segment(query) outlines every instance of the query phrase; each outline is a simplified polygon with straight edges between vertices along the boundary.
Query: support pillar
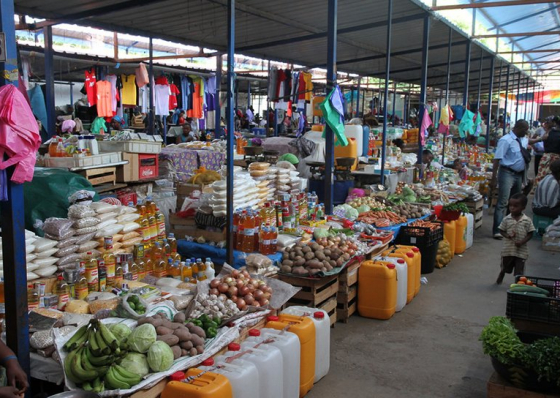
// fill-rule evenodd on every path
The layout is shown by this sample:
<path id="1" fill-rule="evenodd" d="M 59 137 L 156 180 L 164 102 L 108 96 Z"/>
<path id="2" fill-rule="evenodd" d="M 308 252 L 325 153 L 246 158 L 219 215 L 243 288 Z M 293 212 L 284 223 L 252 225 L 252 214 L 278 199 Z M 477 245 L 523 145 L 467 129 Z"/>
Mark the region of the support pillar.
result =
<path id="1" fill-rule="evenodd" d="M 221 125 L 221 112 L 220 97 L 220 93 L 222 77 L 222 73 L 223 59 L 221 54 L 216 56 L 216 83 L 215 106 L 215 139 L 222 135 L 221 134 L 222 130 Z"/>
<path id="2" fill-rule="evenodd" d="M 417 163 L 422 165 L 422 154 L 423 150 L 422 139 L 422 129 L 421 129 L 424 110 L 426 105 L 427 89 L 428 60 L 429 43 L 430 22 L 430 16 L 426 15 L 424 18 L 423 41 L 422 52 L 421 86 L 418 124 L 419 130 L 419 138 L 418 136 L 419 147 L 417 159 Z M 423 178 L 423 172 L 421 167 L 420 170 L 420 177 Z"/>
<path id="3" fill-rule="evenodd" d="M 235 0 L 228 0 L 227 5 L 227 25 L 228 31 L 227 36 L 228 40 L 227 45 L 227 101 L 226 112 L 227 134 L 227 157 L 226 161 L 227 171 L 227 198 L 233 198 L 234 192 L 233 164 L 234 158 L 234 105 L 233 101 L 235 76 L 234 73 L 235 33 Z M 228 200 L 226 204 L 226 212 L 227 216 L 226 227 L 226 241 L 227 255 L 226 259 L 229 264 L 234 265 L 233 228 L 233 215 L 234 209 L 233 204 L 233 200 Z"/>
<path id="4" fill-rule="evenodd" d="M 327 74 L 326 72 L 327 85 L 326 89 L 327 95 L 334 89 L 337 83 L 337 68 L 336 64 L 337 44 L 337 10 L 338 0 L 328 0 L 328 14 L 327 53 Z M 334 133 L 330 127 L 326 124 L 326 130 L 325 137 L 326 141 L 325 158 L 325 178 L 324 180 L 325 186 L 324 190 L 325 214 L 332 214 L 333 207 L 334 177 Z"/>
<path id="5" fill-rule="evenodd" d="M 387 106 L 388 102 L 388 96 L 390 72 L 391 51 L 392 35 L 392 18 L 393 2 L 392 0 L 388 0 L 387 29 L 387 36 L 386 47 L 385 80 L 383 102 L 383 120 L 382 143 L 381 172 L 381 184 L 384 184 L 385 178 L 385 162 L 386 156 L 387 136 L 388 114 Z"/>
<path id="6" fill-rule="evenodd" d="M 155 83 L 153 67 L 153 39 L 151 36 L 149 39 L 149 65 L 148 70 L 150 91 L 149 92 L 149 104 L 148 123 L 149 121 L 148 131 L 150 135 L 154 135 L 155 129 L 155 105 L 154 103 L 155 89 L 154 85 Z"/>
<path id="7" fill-rule="evenodd" d="M 487 127 L 485 147 L 487 154 L 489 151 L 489 142 L 491 126 L 490 120 L 491 116 L 492 108 L 493 83 L 494 79 L 494 73 L 495 57 L 492 57 L 491 60 L 490 72 L 489 93 L 487 117 Z"/>
<path id="8" fill-rule="evenodd" d="M 470 66 L 470 60 L 471 48 L 472 44 L 471 40 L 467 40 L 466 50 L 465 73 L 465 78 L 463 94 L 463 105 L 466 110 L 468 108 L 469 88 Z"/>
<path id="9" fill-rule="evenodd" d="M 508 133 L 507 128 L 507 120 L 508 104 L 509 86 L 510 76 L 510 72 L 511 64 L 508 64 L 507 67 L 506 85 L 505 98 L 505 105 L 504 110 L 503 121 L 504 125 L 503 130 L 504 135 Z"/>
<path id="10" fill-rule="evenodd" d="M 56 135 L 56 125 L 55 102 L 54 66 L 54 58 L 52 32 L 52 26 L 48 26 L 44 28 L 44 53 L 45 57 L 44 61 L 45 67 L 45 102 L 47 114 L 47 126 L 45 126 L 49 137 Z"/>

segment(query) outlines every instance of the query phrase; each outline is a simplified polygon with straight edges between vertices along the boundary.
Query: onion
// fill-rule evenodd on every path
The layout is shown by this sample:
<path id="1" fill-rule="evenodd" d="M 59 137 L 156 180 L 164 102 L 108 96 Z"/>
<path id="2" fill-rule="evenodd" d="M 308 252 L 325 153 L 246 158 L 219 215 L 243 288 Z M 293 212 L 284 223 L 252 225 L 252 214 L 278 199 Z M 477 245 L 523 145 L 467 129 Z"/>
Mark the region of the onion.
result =
<path id="1" fill-rule="evenodd" d="M 237 280 L 237 284 L 236 285 L 238 289 L 242 288 L 244 286 L 244 282 L 240 280 Z"/>
<path id="2" fill-rule="evenodd" d="M 237 302 L 239 298 L 237 297 L 239 296 L 233 296 L 229 299 L 235 303 Z"/>
<path id="3" fill-rule="evenodd" d="M 226 277 L 224 280 L 224 282 L 228 284 L 232 282 L 233 281 L 235 280 L 231 277 Z"/>
<path id="4" fill-rule="evenodd" d="M 217 288 L 220 284 L 220 280 L 216 278 L 216 279 L 211 280 L 210 285 L 211 288 Z"/>
<path id="5" fill-rule="evenodd" d="M 263 299 L 260 301 L 260 305 L 263 306 L 267 306 L 269 304 L 269 300 L 267 299 Z"/>
<path id="6" fill-rule="evenodd" d="M 227 298 L 228 297 L 224 294 L 219 294 L 218 298 L 222 300 L 220 301 L 225 301 Z"/>
<path id="7" fill-rule="evenodd" d="M 231 296 L 236 296 L 238 294 L 238 290 L 237 287 L 233 286 L 230 286 L 228 290 L 228 294 Z"/>
<path id="8" fill-rule="evenodd" d="M 233 287 L 235 287 L 237 285 L 236 280 L 232 279 L 234 280 L 232 280 L 226 284 L 228 284 L 228 286 Z"/>
<path id="9" fill-rule="evenodd" d="M 262 293 L 272 293 L 272 288 L 268 286 L 265 286 L 260 289 L 264 292 Z"/>
<path id="10" fill-rule="evenodd" d="M 241 286 L 243 287 L 239 288 L 239 294 L 243 296 L 245 296 L 250 293 L 250 291 L 248 287 L 246 286 Z"/>
<path id="11" fill-rule="evenodd" d="M 240 274 L 240 271 L 236 270 L 234 270 L 233 272 L 232 270 L 231 276 L 234 278 L 238 278 Z"/>
<path id="12" fill-rule="evenodd" d="M 226 293 L 228 291 L 229 287 L 227 283 L 221 283 L 218 287 L 219 292 L 222 293 Z"/>
<path id="13" fill-rule="evenodd" d="M 252 305 L 254 302 L 255 301 L 253 296 L 250 294 L 246 294 L 248 295 L 244 296 L 244 299 L 247 305 Z"/>
<path id="14" fill-rule="evenodd" d="M 259 302 L 255 300 L 253 304 L 251 304 L 255 307 L 260 307 L 260 303 Z"/>
<path id="15" fill-rule="evenodd" d="M 261 280 L 258 280 L 258 285 L 261 286 L 265 285 L 265 282 Z"/>
<path id="16" fill-rule="evenodd" d="M 251 280 L 250 284 L 251 283 L 255 288 L 258 288 L 259 286 L 259 284 L 257 280 Z"/>
<path id="17" fill-rule="evenodd" d="M 239 297 L 236 301 L 236 302 L 238 309 L 242 310 L 246 309 L 246 303 L 244 299 L 240 298 Z"/>
<path id="18" fill-rule="evenodd" d="M 250 274 L 245 270 L 243 272 L 242 270 L 242 275 L 246 278 L 250 278 Z"/>
<path id="19" fill-rule="evenodd" d="M 263 298 L 263 294 L 264 294 L 262 290 L 255 290 L 253 294 L 254 298 L 258 301 L 259 301 Z"/>
<path id="20" fill-rule="evenodd" d="M 270 292 L 267 292 L 263 293 L 263 294 L 262 298 L 265 299 L 269 300 L 271 298 L 271 294 Z"/>
<path id="21" fill-rule="evenodd" d="M 252 293 L 256 290 L 255 286 L 251 285 L 253 284 L 248 284 L 246 287 L 248 288 L 250 293 Z"/>
<path id="22" fill-rule="evenodd" d="M 209 294 L 218 296 L 219 294 L 219 292 L 217 288 L 212 288 L 209 290 Z"/>

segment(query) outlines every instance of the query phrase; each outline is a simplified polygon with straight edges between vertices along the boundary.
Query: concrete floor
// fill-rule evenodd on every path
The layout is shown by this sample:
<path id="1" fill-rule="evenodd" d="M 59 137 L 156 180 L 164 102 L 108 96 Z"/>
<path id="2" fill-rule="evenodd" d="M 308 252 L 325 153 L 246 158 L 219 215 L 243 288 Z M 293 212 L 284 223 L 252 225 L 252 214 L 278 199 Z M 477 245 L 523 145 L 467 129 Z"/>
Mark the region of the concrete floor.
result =
<path id="1" fill-rule="evenodd" d="M 507 274 L 501 287 L 494 284 L 499 271 L 501 242 L 491 238 L 492 217 L 485 212 L 483 226 L 475 232 L 474 245 L 461 256 L 456 256 L 447 267 L 426 275 L 429 284 L 422 285 L 419 295 L 401 312 L 394 315 L 392 319 L 384 321 L 363 318 L 355 314 L 347 324 L 337 323 L 331 331 L 331 361 L 329 374 L 315 386 L 307 396 L 311 398 L 347 397 L 360 398 L 432 397 L 475 398 L 486 397 L 486 383 L 493 370 L 489 358 L 483 354 L 478 336 L 490 317 L 505 314 L 506 290 L 514 278 Z M 547 252 L 540 249 L 540 240 L 534 238 L 529 243 L 530 256 L 526 268 L 526 275 L 546 277 L 560 277 L 560 253 Z"/>

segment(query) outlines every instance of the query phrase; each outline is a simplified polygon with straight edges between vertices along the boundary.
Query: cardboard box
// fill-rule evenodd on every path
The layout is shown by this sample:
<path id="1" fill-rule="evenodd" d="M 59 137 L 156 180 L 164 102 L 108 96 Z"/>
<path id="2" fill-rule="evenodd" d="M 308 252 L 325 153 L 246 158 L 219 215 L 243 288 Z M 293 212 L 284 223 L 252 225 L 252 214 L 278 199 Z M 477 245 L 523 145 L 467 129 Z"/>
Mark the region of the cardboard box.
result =
<path id="1" fill-rule="evenodd" d="M 130 163 L 117 168 L 117 182 L 121 182 L 140 181 L 144 179 L 149 179 L 157 177 L 159 172 L 158 159 L 158 154 L 142 154 L 123 152 L 122 155 L 123 160 L 126 160 Z"/>

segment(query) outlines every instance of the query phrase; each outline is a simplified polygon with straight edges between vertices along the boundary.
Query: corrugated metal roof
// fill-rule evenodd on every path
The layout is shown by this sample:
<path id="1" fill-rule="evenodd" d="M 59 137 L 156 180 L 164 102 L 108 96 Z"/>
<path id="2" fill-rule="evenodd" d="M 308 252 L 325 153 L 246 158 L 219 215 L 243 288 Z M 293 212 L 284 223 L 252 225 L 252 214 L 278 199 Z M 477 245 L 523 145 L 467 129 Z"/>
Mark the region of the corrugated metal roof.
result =
<path id="1" fill-rule="evenodd" d="M 68 0 L 15 0 L 17 12 L 37 17 L 64 20 L 87 14 L 87 18 L 74 22 L 110 30 L 159 38 L 223 51 L 227 42 L 226 8 L 228 0 L 123 0 L 111 1 L 73 0 L 70 5 Z M 281 3 L 258 0 L 236 0 L 236 51 L 242 54 L 304 65 L 311 67 L 325 65 L 327 50 L 327 9 L 325 0 L 285 1 Z M 345 0 L 338 3 L 338 33 L 337 56 L 339 70 L 366 76 L 384 77 L 387 0 L 368 1 L 358 0 Z M 393 17 L 391 71 L 391 80 L 419 83 L 421 74 L 423 17 L 429 10 L 416 0 L 393 1 Z M 443 88 L 447 69 L 447 47 L 450 24 L 436 18 L 431 18 L 428 84 Z M 462 91 L 466 44 L 457 44 L 466 40 L 465 34 L 454 30 L 452 53 L 452 89 Z M 478 62 L 482 48 L 475 44 L 471 51 L 471 85 L 477 88 Z M 488 72 L 492 52 L 483 48 L 483 78 Z"/>

